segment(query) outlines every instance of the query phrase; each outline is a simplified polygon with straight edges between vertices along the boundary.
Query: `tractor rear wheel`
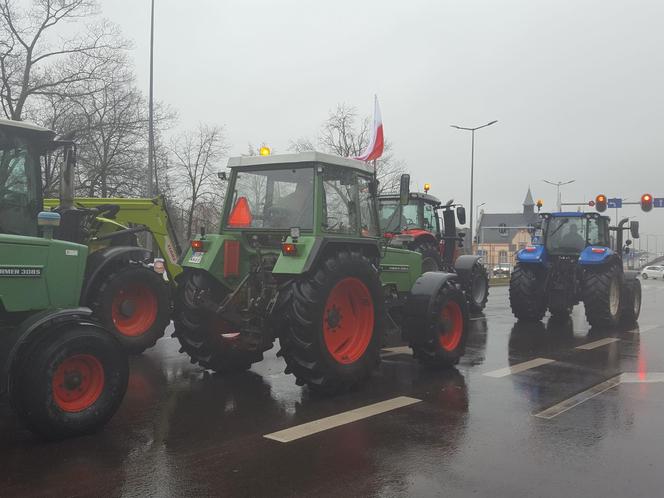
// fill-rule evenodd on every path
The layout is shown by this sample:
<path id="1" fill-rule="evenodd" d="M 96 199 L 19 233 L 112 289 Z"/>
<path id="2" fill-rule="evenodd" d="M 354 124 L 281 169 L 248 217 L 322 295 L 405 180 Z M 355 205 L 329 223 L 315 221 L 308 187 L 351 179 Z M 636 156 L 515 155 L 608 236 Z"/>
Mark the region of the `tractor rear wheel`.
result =
<path id="1" fill-rule="evenodd" d="M 481 263 L 477 262 L 472 267 L 469 281 L 466 290 L 470 312 L 475 313 L 479 313 L 483 311 L 486 306 L 489 294 L 489 282 L 487 270 Z"/>
<path id="2" fill-rule="evenodd" d="M 288 319 L 280 334 L 281 353 L 287 364 L 286 373 L 295 374 L 298 385 L 307 385 L 313 390 L 329 394 L 347 389 L 368 378 L 379 362 L 379 349 L 383 335 L 384 321 L 384 300 L 377 270 L 370 260 L 359 253 L 344 251 L 328 258 L 309 274 L 304 275 L 293 283 L 290 300 L 287 304 Z"/>
<path id="3" fill-rule="evenodd" d="M 126 351 L 131 354 L 139 354 L 151 347 L 164 335 L 165 329 L 170 322 L 171 305 L 169 288 L 161 275 L 148 268 L 136 265 L 118 267 L 116 271 L 104 275 L 90 306 L 102 325 L 118 339 Z"/>
<path id="4" fill-rule="evenodd" d="M 174 322 L 175 328 L 174 336 L 181 344 L 180 352 L 186 352 L 191 358 L 191 362 L 219 373 L 230 373 L 248 370 L 253 363 L 263 360 L 262 351 L 247 349 L 245 343 L 241 340 L 239 331 L 230 323 L 196 303 L 196 294 L 205 292 L 214 302 L 221 303 L 226 292 L 218 282 L 203 272 L 195 272 L 185 271 L 178 279 L 178 287 L 176 297 Z"/>
<path id="5" fill-rule="evenodd" d="M 542 273 L 539 269 L 517 264 L 514 269 L 510 277 L 509 294 L 510 303 L 512 311 L 517 319 L 527 321 L 540 321 L 543 317 L 546 311 L 547 306 L 543 286 L 544 281 Z"/>
<path id="6" fill-rule="evenodd" d="M 440 271 L 442 264 L 441 255 L 437 246 L 430 242 L 424 242 L 414 247 L 414 250 L 422 254 L 422 273 L 434 271 Z"/>
<path id="7" fill-rule="evenodd" d="M 416 339 L 411 341 L 410 346 L 413 350 L 414 357 L 424 365 L 441 368 L 446 368 L 456 365 L 464 353 L 467 335 L 467 326 L 468 306 L 464 294 L 450 283 L 446 283 L 439 292 L 429 318 L 427 330 L 422 334 L 418 334 Z"/>
<path id="8" fill-rule="evenodd" d="M 596 269 L 598 270 L 590 269 L 586 270 L 583 285 L 583 299 L 587 320 L 592 327 L 613 327 L 617 326 L 620 320 L 621 310 L 621 300 L 622 274 L 620 270 L 617 266 L 607 266 Z"/>
<path id="9" fill-rule="evenodd" d="M 69 324 L 43 332 L 46 336 L 35 344 L 14 368 L 10 390 L 11 402 L 17 413 L 30 429 L 46 439 L 55 440 L 94 432 L 101 428 L 116 412 L 126 392 L 129 374 L 127 356 L 119 342 L 107 332 L 97 326 L 86 324 Z"/>
<path id="10" fill-rule="evenodd" d="M 623 308 L 621 318 L 625 323 L 632 324 L 637 322 L 640 314 L 642 298 L 642 290 L 640 281 L 636 279 L 624 280 L 622 299 Z"/>

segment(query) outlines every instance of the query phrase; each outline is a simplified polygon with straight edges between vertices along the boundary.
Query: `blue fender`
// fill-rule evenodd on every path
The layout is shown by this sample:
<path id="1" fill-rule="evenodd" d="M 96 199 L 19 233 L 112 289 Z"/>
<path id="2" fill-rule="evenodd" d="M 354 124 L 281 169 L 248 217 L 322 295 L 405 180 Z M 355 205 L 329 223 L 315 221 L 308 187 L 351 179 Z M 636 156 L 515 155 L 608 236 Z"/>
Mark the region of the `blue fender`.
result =
<path id="1" fill-rule="evenodd" d="M 519 263 L 543 264 L 547 262 L 547 254 L 543 245 L 529 245 L 523 249 L 518 252 L 516 258 Z"/>
<path id="2" fill-rule="evenodd" d="M 587 246 L 581 253 L 578 262 L 579 265 L 600 265 L 605 263 L 615 256 L 615 252 L 611 249 L 603 246 Z"/>

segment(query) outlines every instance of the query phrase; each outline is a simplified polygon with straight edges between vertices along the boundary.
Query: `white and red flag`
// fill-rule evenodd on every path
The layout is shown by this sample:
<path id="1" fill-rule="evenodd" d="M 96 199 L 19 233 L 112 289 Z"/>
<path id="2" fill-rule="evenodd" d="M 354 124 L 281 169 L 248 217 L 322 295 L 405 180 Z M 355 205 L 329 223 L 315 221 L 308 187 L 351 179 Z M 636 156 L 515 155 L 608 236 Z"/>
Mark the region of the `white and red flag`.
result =
<path id="1" fill-rule="evenodd" d="M 377 96 L 375 96 L 375 102 L 372 133 L 371 139 L 368 145 L 361 155 L 354 159 L 365 161 L 371 161 L 380 158 L 384 149 L 384 138 L 382 118 L 378 101 Z"/>

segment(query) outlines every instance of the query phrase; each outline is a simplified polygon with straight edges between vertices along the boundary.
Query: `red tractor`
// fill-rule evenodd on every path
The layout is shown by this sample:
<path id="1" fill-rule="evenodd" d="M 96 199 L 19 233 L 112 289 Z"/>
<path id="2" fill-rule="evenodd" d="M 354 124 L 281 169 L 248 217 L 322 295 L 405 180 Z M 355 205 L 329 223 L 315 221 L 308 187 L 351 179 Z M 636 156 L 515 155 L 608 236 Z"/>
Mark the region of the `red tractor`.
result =
<path id="1" fill-rule="evenodd" d="M 460 224 L 465 224 L 465 211 L 451 201 L 443 205 L 440 200 L 428 193 L 429 185 L 425 184 L 425 193 L 410 193 L 410 202 L 406 205 L 401 205 L 398 193 L 379 195 L 379 206 L 380 226 L 385 237 L 392 240 L 392 245 L 400 245 L 408 249 L 422 253 L 422 271 L 447 271 L 461 274 L 470 273 L 470 278 L 465 280 L 470 287 L 466 290 L 471 311 L 480 312 L 484 309 L 488 296 L 488 275 L 486 269 L 480 261 L 467 259 L 458 260 L 463 244 L 463 234 L 457 232 L 456 222 L 458 216 Z M 469 261 L 473 261 L 469 268 L 465 267 Z M 442 211 L 442 220 L 438 213 Z"/>

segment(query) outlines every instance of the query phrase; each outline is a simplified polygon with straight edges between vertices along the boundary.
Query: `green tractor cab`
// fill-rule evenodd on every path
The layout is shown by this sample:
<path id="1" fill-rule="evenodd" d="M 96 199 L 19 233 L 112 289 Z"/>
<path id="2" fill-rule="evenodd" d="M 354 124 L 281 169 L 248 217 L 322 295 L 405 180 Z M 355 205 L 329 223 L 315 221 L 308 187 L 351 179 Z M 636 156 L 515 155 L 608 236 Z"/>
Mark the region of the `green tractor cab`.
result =
<path id="1" fill-rule="evenodd" d="M 378 226 L 375 173 L 363 162 L 315 152 L 297 154 L 230 158 L 228 188 L 218 234 L 197 234 L 184 258 L 176 297 L 175 334 L 187 354 L 204 368 L 225 372 L 248 369 L 278 338 L 288 373 L 295 375 L 297 383 L 324 392 L 343 390 L 366 379 L 378 365 L 380 348 L 387 333 L 400 332 L 421 362 L 439 366 L 455 365 L 464 351 L 468 306 L 458 274 L 422 271 L 422 256 L 417 252 L 387 245 Z M 402 179 L 402 196 L 408 201 L 408 177 Z"/>
<path id="2" fill-rule="evenodd" d="M 128 360 L 118 341 L 92 317 L 92 310 L 78 305 L 86 271 L 87 246 L 51 238 L 60 225 L 60 214 L 42 212 L 40 159 L 55 147 L 64 146 L 49 130 L 25 123 L 0 120 L 0 393 L 8 394 L 18 417 L 31 429 L 45 438 L 56 439 L 88 433 L 101 428 L 114 414 L 123 398 L 128 380 Z M 67 149 L 69 165 L 71 160 L 71 149 Z"/>

